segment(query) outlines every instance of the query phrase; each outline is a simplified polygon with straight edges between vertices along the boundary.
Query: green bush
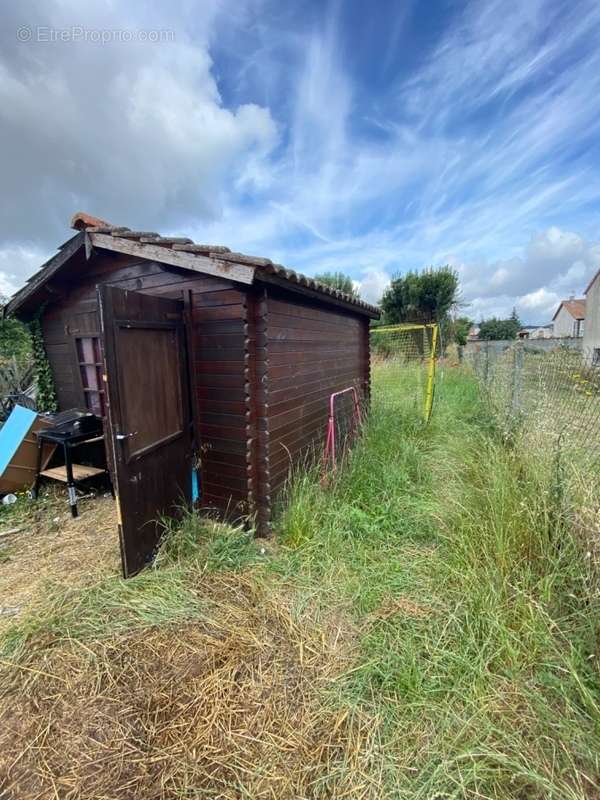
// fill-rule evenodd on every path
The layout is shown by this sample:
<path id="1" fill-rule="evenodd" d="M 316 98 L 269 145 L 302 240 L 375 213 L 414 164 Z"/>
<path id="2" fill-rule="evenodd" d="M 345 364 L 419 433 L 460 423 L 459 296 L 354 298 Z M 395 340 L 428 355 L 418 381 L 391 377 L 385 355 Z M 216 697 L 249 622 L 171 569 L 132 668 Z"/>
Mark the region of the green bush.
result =
<path id="1" fill-rule="evenodd" d="M 0 364 L 5 363 L 13 358 L 20 364 L 29 362 L 32 357 L 32 344 L 30 332 L 26 326 L 18 320 L 14 318 L 0 318 Z"/>

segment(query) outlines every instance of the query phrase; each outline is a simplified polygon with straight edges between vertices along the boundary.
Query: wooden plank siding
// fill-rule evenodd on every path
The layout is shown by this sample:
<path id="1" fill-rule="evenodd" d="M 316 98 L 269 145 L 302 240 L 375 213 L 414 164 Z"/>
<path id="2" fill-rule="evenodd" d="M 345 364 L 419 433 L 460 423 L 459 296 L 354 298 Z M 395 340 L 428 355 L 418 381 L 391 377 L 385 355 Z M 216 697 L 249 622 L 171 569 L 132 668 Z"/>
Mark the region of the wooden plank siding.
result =
<path id="1" fill-rule="evenodd" d="M 246 388 L 247 307 L 246 291 L 214 278 L 210 284 L 204 280 L 204 285 L 192 288 L 192 314 L 194 349 L 194 390 L 198 413 L 197 426 L 201 452 L 201 504 L 203 508 L 217 510 L 225 517 L 235 519 L 251 513 L 248 486 L 248 403 Z"/>
<path id="2" fill-rule="evenodd" d="M 195 435 L 201 462 L 201 505 L 229 518 L 253 517 L 259 535 L 270 534 L 273 501 L 285 482 L 291 465 L 300 463 L 312 450 L 321 453 L 326 431 L 330 393 L 356 385 L 364 401 L 369 396 L 369 320 L 363 314 L 265 283 L 248 286 L 135 257 L 95 250 L 87 263 L 77 262 L 71 270 L 52 279 L 52 298 L 42 316 L 43 333 L 61 410 L 85 405 L 75 344 L 77 336 L 100 336 L 96 286 L 105 284 L 129 290 L 183 300 L 188 328 L 187 342 Z"/>
<path id="3" fill-rule="evenodd" d="M 246 315 L 245 390 L 247 409 L 247 460 L 248 496 L 250 511 L 254 519 L 257 532 L 261 535 L 269 535 L 271 531 L 271 499 L 270 492 L 268 432 L 263 424 L 265 410 L 268 406 L 268 362 L 267 339 L 267 298 L 265 290 L 252 290 L 247 293 Z"/>
<path id="4" fill-rule="evenodd" d="M 267 302 L 268 376 L 268 405 L 264 408 L 263 425 L 268 440 L 270 489 L 273 498 L 280 492 L 292 466 L 303 462 L 307 457 L 321 455 L 327 429 L 329 397 L 332 393 L 351 386 L 357 387 L 362 399 L 368 397 L 368 320 L 361 316 L 309 300 L 302 300 L 270 289 Z"/>
<path id="5" fill-rule="evenodd" d="M 247 401 L 245 390 L 244 353 L 246 332 L 245 319 L 245 292 L 227 281 L 210 276 L 196 275 L 154 262 L 96 252 L 83 273 L 69 275 L 68 282 L 56 285 L 56 301 L 47 307 L 42 318 L 43 335 L 61 410 L 85 405 L 75 347 L 75 338 L 82 336 L 98 336 L 100 332 L 96 287 L 105 284 L 153 295 L 188 300 L 193 329 L 190 353 L 193 362 L 192 387 L 198 437 L 201 448 L 201 489 L 202 505 L 233 517 L 248 512 L 246 421 Z"/>

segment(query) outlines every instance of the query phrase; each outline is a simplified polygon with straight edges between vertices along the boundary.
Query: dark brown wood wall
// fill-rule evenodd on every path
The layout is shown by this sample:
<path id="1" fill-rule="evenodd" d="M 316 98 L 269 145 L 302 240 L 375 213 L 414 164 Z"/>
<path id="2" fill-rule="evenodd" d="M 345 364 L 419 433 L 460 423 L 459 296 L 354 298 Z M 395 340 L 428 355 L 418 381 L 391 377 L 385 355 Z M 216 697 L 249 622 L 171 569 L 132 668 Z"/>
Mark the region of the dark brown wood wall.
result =
<path id="1" fill-rule="evenodd" d="M 248 492 L 247 377 L 245 369 L 247 306 L 245 292 L 238 289 L 221 287 L 222 281 L 214 279 L 214 291 L 192 291 L 195 382 L 202 464 L 202 506 L 220 509 L 231 519 L 248 513 Z"/>
<path id="2" fill-rule="evenodd" d="M 322 449 L 326 430 L 329 394 L 352 385 L 359 387 L 363 400 L 369 396 L 369 323 L 368 318 L 272 287 L 238 287 L 231 282 L 125 256 L 96 253 L 91 261 L 80 263 L 53 286 L 57 300 L 48 306 L 42 318 L 44 337 L 61 409 L 84 405 L 75 347 L 75 337 L 100 334 L 96 288 L 101 283 L 184 300 L 192 325 L 188 343 L 193 370 L 192 389 L 201 456 L 202 504 L 231 518 L 254 514 L 260 534 L 270 533 L 272 500 L 283 485 L 291 465 L 299 463 L 312 448 Z"/>
<path id="3" fill-rule="evenodd" d="M 357 314 L 298 299 L 270 290 L 267 303 L 268 373 L 268 412 L 266 422 L 268 440 L 270 489 L 273 496 L 282 488 L 292 464 L 299 464 L 311 450 L 320 451 L 324 445 L 328 416 L 328 401 L 332 393 L 350 386 L 356 386 L 363 400 L 369 395 L 369 360 L 368 319 Z"/>
<path id="4" fill-rule="evenodd" d="M 193 332 L 190 338 L 190 356 L 194 364 L 193 399 L 200 424 L 202 503 L 235 517 L 248 511 L 247 441 L 246 437 L 247 409 L 245 361 L 247 304 L 244 290 L 235 289 L 232 283 L 209 276 L 196 276 L 153 262 L 136 260 L 123 256 L 97 253 L 91 261 L 79 266 L 86 271 L 68 275 L 54 287 L 59 299 L 49 305 L 41 319 L 47 353 L 53 373 L 60 409 L 85 406 L 75 349 L 75 338 L 100 334 L 96 286 L 105 283 L 121 288 L 185 300 L 193 322 Z"/>
<path id="5" fill-rule="evenodd" d="M 264 289 L 254 288 L 247 291 L 247 307 L 246 326 L 247 334 L 245 360 L 246 374 L 248 495 L 250 512 L 254 519 L 257 531 L 261 535 L 268 535 L 271 531 L 271 501 L 269 480 L 267 415 L 268 403 L 268 381 L 267 316 L 267 295 Z"/>

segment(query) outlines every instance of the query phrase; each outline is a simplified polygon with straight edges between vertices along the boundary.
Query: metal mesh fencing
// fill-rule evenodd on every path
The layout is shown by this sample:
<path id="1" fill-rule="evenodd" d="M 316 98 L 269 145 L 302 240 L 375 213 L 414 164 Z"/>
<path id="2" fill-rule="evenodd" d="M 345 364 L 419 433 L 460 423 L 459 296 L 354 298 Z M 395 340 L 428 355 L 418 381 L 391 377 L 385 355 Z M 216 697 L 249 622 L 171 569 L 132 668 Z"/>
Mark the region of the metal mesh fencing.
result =
<path id="1" fill-rule="evenodd" d="M 521 437 L 532 453 L 554 457 L 569 476 L 578 480 L 588 489 L 590 495 L 600 496 L 600 367 L 593 363 L 592 353 L 560 345 L 552 351 L 537 350 L 533 344 L 518 342 L 501 349 L 493 342 L 482 342 L 464 358 L 474 368 L 492 410 L 506 437 Z"/>
<path id="2" fill-rule="evenodd" d="M 371 357 L 372 395 L 374 403 L 397 407 L 401 405 L 413 407 L 424 420 L 428 421 L 432 413 L 435 388 L 436 362 L 440 346 L 439 329 L 437 323 L 423 325 L 405 325 L 387 326 L 371 329 Z"/>

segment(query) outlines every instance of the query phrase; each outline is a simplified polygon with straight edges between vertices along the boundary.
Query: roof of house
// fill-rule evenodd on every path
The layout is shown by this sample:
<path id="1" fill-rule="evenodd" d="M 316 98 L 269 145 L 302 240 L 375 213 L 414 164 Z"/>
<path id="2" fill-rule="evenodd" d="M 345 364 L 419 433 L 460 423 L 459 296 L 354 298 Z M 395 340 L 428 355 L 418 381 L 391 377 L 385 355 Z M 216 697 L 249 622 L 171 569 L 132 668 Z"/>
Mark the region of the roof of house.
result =
<path id="1" fill-rule="evenodd" d="M 585 313 L 586 301 L 584 297 L 579 299 L 573 299 L 561 301 L 552 319 L 555 320 L 561 308 L 565 308 L 572 317 L 576 320 L 581 320 L 585 319 Z"/>
<path id="2" fill-rule="evenodd" d="M 590 282 L 586 288 L 583 294 L 587 294 L 596 280 L 600 277 L 600 269 L 599 269 L 592 278 Z"/>
<path id="3" fill-rule="evenodd" d="M 229 248 L 219 245 L 199 244 L 186 237 L 164 237 L 157 233 L 146 231 L 133 231 L 127 227 L 117 226 L 83 212 L 78 212 L 72 217 L 71 226 L 79 233 L 59 248 L 59 252 L 43 265 L 13 297 L 5 308 L 5 313 L 14 313 L 39 289 L 56 274 L 79 249 L 85 246 L 87 257 L 95 247 L 133 255 L 185 269 L 218 276 L 242 283 L 251 284 L 256 280 L 279 285 L 290 290 L 309 294 L 322 301 L 350 307 L 359 313 L 378 318 L 380 314 L 378 307 L 289 269 L 268 259 L 232 252 Z"/>

